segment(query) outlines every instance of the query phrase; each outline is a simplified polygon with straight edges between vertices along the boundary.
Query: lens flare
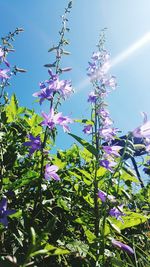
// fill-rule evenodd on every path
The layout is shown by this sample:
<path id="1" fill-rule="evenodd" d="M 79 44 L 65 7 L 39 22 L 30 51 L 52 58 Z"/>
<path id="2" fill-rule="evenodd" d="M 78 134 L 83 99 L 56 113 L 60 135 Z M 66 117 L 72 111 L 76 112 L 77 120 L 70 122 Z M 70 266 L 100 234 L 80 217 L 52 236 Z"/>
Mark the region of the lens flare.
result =
<path id="1" fill-rule="evenodd" d="M 110 68 L 111 68 L 117 65 L 128 58 L 138 50 L 148 43 L 150 42 L 150 32 L 147 32 L 144 36 L 134 43 L 129 47 L 114 58 L 110 63 Z M 76 86 L 78 92 L 85 88 L 90 83 L 89 78 L 87 78 L 82 81 Z M 97 79 L 99 75 L 99 72 L 97 72 Z"/>

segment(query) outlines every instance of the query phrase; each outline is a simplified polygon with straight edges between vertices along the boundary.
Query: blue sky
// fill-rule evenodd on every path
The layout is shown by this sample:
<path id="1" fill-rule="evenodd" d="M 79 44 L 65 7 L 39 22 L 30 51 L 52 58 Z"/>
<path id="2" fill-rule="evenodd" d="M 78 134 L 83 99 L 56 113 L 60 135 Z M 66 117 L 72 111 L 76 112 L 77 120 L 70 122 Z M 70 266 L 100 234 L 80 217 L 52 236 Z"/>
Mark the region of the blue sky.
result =
<path id="1" fill-rule="evenodd" d="M 71 30 L 68 36 L 71 43 L 69 49 L 72 55 L 65 60 L 66 66 L 73 66 L 73 71 L 67 74 L 66 78 L 71 79 L 75 88 L 76 92 L 70 99 L 63 103 L 61 109 L 65 115 L 69 114 L 74 118 L 85 118 L 89 112 L 89 108 L 87 102 L 87 96 L 91 86 L 87 85 L 84 89 L 79 90 L 79 85 L 86 77 L 86 73 L 87 63 L 92 53 L 96 48 L 100 30 L 107 26 L 106 39 L 106 47 L 114 58 L 150 31 L 150 15 L 149 17 L 150 4 L 150 0 L 128 0 L 124 1 L 116 0 L 74 0 L 73 8 L 69 20 L 69 25 Z M 33 92 L 38 91 L 38 83 L 44 80 L 48 77 L 46 68 L 43 65 L 51 62 L 51 55 L 47 52 L 50 47 L 58 41 L 58 32 L 60 28 L 60 18 L 68 1 L 66 0 L 32 0 L 28 1 L 10 0 L 0 1 L 1 19 L 0 36 L 5 36 L 8 32 L 13 30 L 17 27 L 23 27 L 25 32 L 17 37 L 15 44 L 16 52 L 9 57 L 10 61 L 15 64 L 28 70 L 27 74 L 20 74 L 13 80 L 9 91 L 16 93 L 21 105 L 26 105 L 30 108 L 34 108 L 40 112 L 39 105 L 33 101 L 35 100 L 32 96 Z M 107 100 L 109 104 L 112 118 L 115 122 L 115 126 L 124 132 L 131 130 L 138 126 L 142 120 L 140 112 L 145 111 L 150 115 L 150 41 L 144 46 L 129 57 L 111 69 L 111 73 L 117 77 L 118 87 Z M 61 132 L 58 138 L 58 146 L 62 148 L 69 146 L 73 141 L 70 137 L 66 136 Z M 72 131 L 80 136 L 80 130 L 77 126 Z M 46 110 L 48 106 L 44 103 L 41 110 Z"/>

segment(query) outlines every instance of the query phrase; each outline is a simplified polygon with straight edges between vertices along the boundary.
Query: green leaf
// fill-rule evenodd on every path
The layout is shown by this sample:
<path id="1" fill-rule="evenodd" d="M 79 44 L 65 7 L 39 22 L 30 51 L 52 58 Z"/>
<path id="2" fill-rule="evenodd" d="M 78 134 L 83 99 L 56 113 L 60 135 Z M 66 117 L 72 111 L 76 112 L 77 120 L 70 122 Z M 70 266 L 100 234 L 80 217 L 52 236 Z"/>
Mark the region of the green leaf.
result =
<path id="1" fill-rule="evenodd" d="M 92 243 L 96 238 L 96 237 L 89 229 L 88 230 L 86 226 L 82 226 L 84 230 L 84 232 L 86 236 L 89 243 Z"/>
<path id="2" fill-rule="evenodd" d="M 87 253 L 88 253 L 88 249 L 89 249 L 88 245 L 87 245 L 83 242 L 82 241 L 74 240 L 74 241 L 66 245 L 66 246 L 70 251 L 74 252 L 78 252 L 80 256 L 85 257 L 86 257 Z"/>
<path id="3" fill-rule="evenodd" d="M 36 243 L 36 235 L 35 231 L 33 227 L 30 228 L 31 234 L 31 242 L 34 247 Z"/>
<path id="4" fill-rule="evenodd" d="M 71 136 L 76 140 L 85 148 L 96 157 L 97 157 L 98 153 L 98 152 L 94 146 L 93 146 L 85 140 L 73 134 L 69 133 L 70 137 Z"/>
<path id="5" fill-rule="evenodd" d="M 126 216 L 123 216 L 123 219 L 124 223 L 123 223 L 120 221 L 114 218 L 110 218 L 109 220 L 118 227 L 119 227 L 120 231 L 121 230 L 128 228 L 131 228 L 137 225 L 142 224 L 148 220 L 148 216 L 145 216 L 141 214 L 133 212 L 125 212 Z"/>
<path id="6" fill-rule="evenodd" d="M 135 183 L 139 183 L 139 181 L 132 173 L 132 176 L 130 171 L 130 175 L 127 171 L 122 170 L 122 175 L 121 173 L 120 179 L 124 180 L 125 181 L 130 181 Z"/>
<path id="7" fill-rule="evenodd" d="M 9 122 L 13 122 L 16 118 L 18 110 L 18 102 L 16 97 L 14 93 L 11 98 L 10 102 L 6 107 L 6 112 L 7 120 L 8 124 Z"/>
<path id="8" fill-rule="evenodd" d="M 97 177 L 102 177 L 106 174 L 107 170 L 106 168 L 102 167 L 100 167 L 97 172 Z"/>
<path id="9" fill-rule="evenodd" d="M 46 249 L 42 249 L 37 251 L 36 251 L 30 254 L 30 257 L 34 257 L 40 255 L 47 254 L 48 250 Z"/>
<path id="10" fill-rule="evenodd" d="M 65 168 L 67 164 L 66 162 L 62 162 L 57 156 L 54 156 L 53 164 L 57 166 L 58 166 L 58 167 L 60 170 Z"/>

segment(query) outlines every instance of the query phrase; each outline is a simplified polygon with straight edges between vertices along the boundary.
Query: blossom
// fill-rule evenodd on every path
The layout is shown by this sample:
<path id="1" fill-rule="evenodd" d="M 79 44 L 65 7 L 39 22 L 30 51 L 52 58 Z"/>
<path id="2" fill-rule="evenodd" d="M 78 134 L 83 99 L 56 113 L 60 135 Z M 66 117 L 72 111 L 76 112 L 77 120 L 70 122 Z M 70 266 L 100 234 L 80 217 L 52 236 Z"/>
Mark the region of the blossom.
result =
<path id="1" fill-rule="evenodd" d="M 113 140 L 118 130 L 119 129 L 109 127 L 107 128 L 100 128 L 99 132 L 101 136 L 105 141 L 109 141 Z"/>
<path id="2" fill-rule="evenodd" d="M 10 78 L 10 77 L 7 73 L 11 70 L 9 69 L 0 69 L 0 80 L 3 81 L 4 81 Z"/>
<path id="3" fill-rule="evenodd" d="M 50 76 L 50 79 L 40 83 L 40 91 L 34 93 L 33 96 L 35 97 L 39 97 L 40 99 L 40 104 L 42 104 L 42 103 L 45 99 L 49 100 L 53 98 L 54 94 L 55 93 L 59 93 L 63 98 L 64 99 L 70 96 L 70 95 L 73 91 L 72 84 L 71 86 L 71 81 L 65 80 L 59 80 L 59 79 L 58 75 L 53 73 L 51 69 L 49 69 L 48 72 Z"/>
<path id="4" fill-rule="evenodd" d="M 55 172 L 57 172 L 59 168 L 55 165 L 51 165 L 47 164 L 45 168 L 45 174 L 44 175 L 46 180 L 50 180 L 50 178 L 55 179 L 53 180 L 59 181 L 60 179 L 59 175 Z"/>
<path id="5" fill-rule="evenodd" d="M 95 62 L 94 63 L 88 62 L 89 66 L 87 69 L 88 71 L 87 76 L 88 74 L 88 76 L 93 78 L 94 76 L 95 73 L 96 75 L 96 71 L 98 68 Z M 96 77 L 95 76 L 95 78 L 96 78 Z"/>
<path id="6" fill-rule="evenodd" d="M 5 64 L 9 69 L 10 65 L 8 61 L 7 61 L 5 57 L 5 53 L 3 49 L 0 47 L 0 61 L 5 63 Z"/>
<path id="7" fill-rule="evenodd" d="M 113 124 L 112 120 L 108 117 L 105 117 L 103 120 L 103 125 L 104 127 L 108 127 Z"/>
<path id="8" fill-rule="evenodd" d="M 29 134 L 28 137 L 30 140 L 31 141 L 24 142 L 25 147 L 26 146 L 30 146 L 29 155 L 32 155 L 36 150 L 40 150 L 41 148 L 41 141 L 39 136 L 35 137 L 31 134 Z"/>
<path id="9" fill-rule="evenodd" d="M 121 146 L 117 146 L 117 144 L 115 147 L 115 145 L 113 146 L 104 146 L 102 147 L 104 151 L 107 155 L 116 156 L 114 157 L 119 157 L 120 155 L 118 151 L 122 148 Z"/>
<path id="10" fill-rule="evenodd" d="M 110 88 L 115 89 L 117 85 L 116 81 L 116 77 L 114 76 L 109 77 L 111 78 L 104 78 L 101 80 L 102 84 L 108 87 L 112 87 Z"/>
<path id="11" fill-rule="evenodd" d="M 105 168 L 111 172 L 113 172 L 113 167 L 114 167 L 118 164 L 112 160 L 114 159 L 103 159 L 99 161 L 100 165 L 101 166 Z"/>
<path id="12" fill-rule="evenodd" d="M 40 104 L 42 104 L 42 103 L 45 99 L 49 100 L 53 98 L 53 93 L 54 91 L 49 88 L 43 88 L 45 89 L 41 89 L 40 91 L 34 93 L 33 96 L 35 97 L 39 97 L 40 99 Z"/>
<path id="13" fill-rule="evenodd" d="M 41 125 L 46 126 L 47 126 L 52 130 L 56 125 L 57 124 L 58 124 L 63 127 L 64 132 L 69 132 L 69 128 L 68 125 L 69 123 L 73 123 L 73 120 L 71 119 L 67 116 L 63 116 L 62 113 L 60 113 L 54 114 L 54 109 L 52 108 L 51 107 L 49 115 L 44 112 L 42 112 L 42 116 L 43 116 L 45 120 L 41 123 Z"/>
<path id="14" fill-rule="evenodd" d="M 3 59 L 4 55 L 4 51 L 0 46 L 0 60 Z"/>
<path id="15" fill-rule="evenodd" d="M 147 115 L 145 112 L 140 113 L 142 114 L 143 118 L 143 123 L 142 125 L 138 127 L 132 132 L 133 136 L 140 138 L 145 138 L 149 141 L 148 139 L 150 138 L 150 119 L 148 122 Z M 149 143 L 148 141 L 147 143 Z"/>
<path id="16" fill-rule="evenodd" d="M 147 121 L 142 125 L 138 127 L 132 132 L 133 136 L 140 138 L 150 138 L 150 120 L 148 121 Z"/>
<path id="17" fill-rule="evenodd" d="M 101 107 L 98 111 L 98 113 L 102 118 L 103 119 L 107 118 L 108 116 L 109 118 L 109 111 L 103 107 Z"/>
<path id="18" fill-rule="evenodd" d="M 112 244 L 116 247 L 117 247 L 126 252 L 130 254 L 134 254 L 134 253 L 133 249 L 129 246 L 121 242 L 114 239 L 112 239 Z"/>
<path id="19" fill-rule="evenodd" d="M 55 126 L 57 123 L 58 125 L 58 118 L 60 117 L 60 113 L 54 114 L 54 110 L 55 109 L 51 108 L 49 114 L 47 114 L 44 112 L 42 112 L 42 115 L 45 120 L 43 121 L 42 121 L 41 125 L 45 126 L 49 126 L 47 127 L 52 130 Z"/>
<path id="20" fill-rule="evenodd" d="M 68 124 L 73 123 L 73 120 L 71 119 L 67 116 L 62 116 L 62 113 L 58 113 L 60 114 L 58 118 L 58 124 L 63 127 L 64 132 L 70 132 L 70 130 L 68 126 Z"/>
<path id="21" fill-rule="evenodd" d="M 65 80 L 61 80 L 58 85 L 58 89 L 64 99 L 70 96 L 73 91 L 72 84 L 71 86 L 71 81 Z"/>
<path id="22" fill-rule="evenodd" d="M 89 95 L 88 100 L 88 102 L 95 103 L 97 99 L 97 95 L 95 94 L 96 93 L 92 91 Z"/>
<path id="23" fill-rule="evenodd" d="M 92 125 L 91 124 L 87 124 L 89 125 L 84 126 L 83 132 L 86 134 L 90 134 L 92 131 Z"/>
<path id="24" fill-rule="evenodd" d="M 0 223 L 1 223 L 5 226 L 7 227 L 8 223 L 7 215 L 8 216 L 13 214 L 17 211 L 13 210 L 8 210 L 7 207 L 7 198 L 5 197 L 3 197 L 0 203 Z"/>
<path id="25" fill-rule="evenodd" d="M 115 198 L 113 195 L 109 195 L 103 191 L 101 190 L 98 191 L 98 196 L 101 200 L 103 202 L 107 201 L 105 200 L 108 199 L 112 202 L 116 199 Z"/>
<path id="26" fill-rule="evenodd" d="M 120 206 L 112 208 L 111 210 L 110 208 L 109 215 L 114 217 L 118 220 L 119 220 L 123 221 L 122 220 L 121 216 L 126 216 L 123 212 L 123 205 L 120 205 Z"/>

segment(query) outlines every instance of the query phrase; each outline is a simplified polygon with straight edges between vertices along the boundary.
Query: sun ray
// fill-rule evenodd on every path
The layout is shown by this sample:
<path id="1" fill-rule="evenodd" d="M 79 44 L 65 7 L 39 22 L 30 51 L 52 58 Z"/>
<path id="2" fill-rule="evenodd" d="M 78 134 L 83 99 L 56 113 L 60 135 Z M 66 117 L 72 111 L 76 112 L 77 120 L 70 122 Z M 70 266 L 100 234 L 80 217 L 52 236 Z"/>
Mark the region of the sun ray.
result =
<path id="1" fill-rule="evenodd" d="M 130 46 L 125 50 L 116 56 L 110 63 L 110 68 L 111 68 L 117 65 L 128 58 L 132 55 L 138 50 L 144 46 L 148 43 L 150 42 L 150 32 L 147 32 L 146 34 Z M 83 80 L 76 86 L 78 92 L 85 88 L 90 83 L 89 78 L 87 78 Z M 97 72 L 97 76 L 99 75 Z"/>

